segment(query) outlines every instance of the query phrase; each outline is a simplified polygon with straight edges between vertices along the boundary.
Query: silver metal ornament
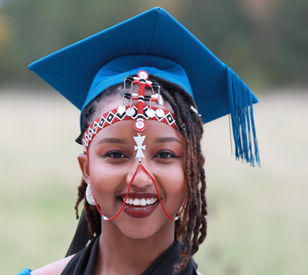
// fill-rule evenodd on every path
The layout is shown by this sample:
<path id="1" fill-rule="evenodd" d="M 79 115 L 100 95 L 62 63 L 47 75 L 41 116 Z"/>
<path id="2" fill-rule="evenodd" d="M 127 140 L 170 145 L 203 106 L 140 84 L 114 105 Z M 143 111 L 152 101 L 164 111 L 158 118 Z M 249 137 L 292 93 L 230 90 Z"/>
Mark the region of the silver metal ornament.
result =
<path id="1" fill-rule="evenodd" d="M 126 114 L 131 117 L 133 116 L 135 112 L 134 112 L 133 108 L 129 108 L 126 110 Z"/>
<path id="2" fill-rule="evenodd" d="M 86 198 L 87 202 L 91 205 L 96 205 L 93 195 L 92 190 L 90 184 L 88 184 L 86 190 Z"/>
<path id="3" fill-rule="evenodd" d="M 161 109 L 157 109 L 156 111 L 156 115 L 160 118 L 164 116 L 164 111 Z"/>
<path id="4" fill-rule="evenodd" d="M 117 112 L 117 113 L 122 114 L 124 113 L 126 109 L 125 106 L 122 105 L 118 107 Z"/>
<path id="5" fill-rule="evenodd" d="M 146 113 L 149 118 L 153 118 L 155 115 L 155 111 L 152 109 L 148 109 Z"/>

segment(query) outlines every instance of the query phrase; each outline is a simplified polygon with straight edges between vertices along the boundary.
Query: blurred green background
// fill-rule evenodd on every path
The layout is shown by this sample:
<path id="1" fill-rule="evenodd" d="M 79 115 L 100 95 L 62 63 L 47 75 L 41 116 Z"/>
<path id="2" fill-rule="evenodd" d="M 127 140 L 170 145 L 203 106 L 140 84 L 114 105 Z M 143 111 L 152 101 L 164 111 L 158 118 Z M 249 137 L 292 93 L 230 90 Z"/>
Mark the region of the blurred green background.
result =
<path id="1" fill-rule="evenodd" d="M 2 155 L 0 162 L 0 275 L 15 274 L 26 267 L 33 269 L 62 258 L 65 254 L 76 226 L 73 207 L 77 196 L 77 189 L 81 176 L 76 159 L 82 148 L 73 142 L 79 133 L 79 111 L 27 69 L 28 64 L 46 55 L 155 6 L 161 6 L 183 24 L 219 58 L 240 75 L 261 101 L 254 108 L 261 158 L 261 169 L 234 161 L 234 156 L 230 155 L 229 125 L 226 117 L 205 125 L 203 148 L 206 157 L 207 191 L 209 210 L 209 232 L 206 240 L 195 257 L 203 274 L 227 275 L 266 274 L 271 275 L 308 274 L 308 202 L 306 198 L 308 194 L 308 104 L 308 1 L 300 0 L 289 1 L 283 0 L 210 0 L 206 1 L 196 0 L 141 1 L 97 0 L 82 1 L 78 0 L 0 0 L 0 148 Z"/>

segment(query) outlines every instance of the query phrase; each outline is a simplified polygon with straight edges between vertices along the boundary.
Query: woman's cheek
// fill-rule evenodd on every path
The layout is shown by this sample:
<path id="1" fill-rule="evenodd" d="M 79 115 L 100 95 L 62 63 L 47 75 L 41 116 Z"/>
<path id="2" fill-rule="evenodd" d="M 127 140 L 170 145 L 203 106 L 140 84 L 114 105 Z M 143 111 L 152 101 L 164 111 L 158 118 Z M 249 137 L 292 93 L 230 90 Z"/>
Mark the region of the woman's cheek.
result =
<path id="1" fill-rule="evenodd" d="M 178 167 L 171 167 L 164 172 L 160 181 L 166 195 L 167 201 L 169 196 L 170 197 L 174 198 L 181 200 L 181 198 L 185 196 L 187 188 L 186 188 L 184 171 L 182 166 Z"/>
<path id="2" fill-rule="evenodd" d="M 105 194 L 113 194 L 112 197 L 114 197 L 114 194 L 118 187 L 119 187 L 123 180 L 123 176 L 119 173 L 119 170 L 114 168 L 112 166 L 106 169 L 106 167 L 99 167 L 95 169 L 93 169 L 93 173 L 91 175 L 91 179 L 93 186 L 94 189 Z"/>

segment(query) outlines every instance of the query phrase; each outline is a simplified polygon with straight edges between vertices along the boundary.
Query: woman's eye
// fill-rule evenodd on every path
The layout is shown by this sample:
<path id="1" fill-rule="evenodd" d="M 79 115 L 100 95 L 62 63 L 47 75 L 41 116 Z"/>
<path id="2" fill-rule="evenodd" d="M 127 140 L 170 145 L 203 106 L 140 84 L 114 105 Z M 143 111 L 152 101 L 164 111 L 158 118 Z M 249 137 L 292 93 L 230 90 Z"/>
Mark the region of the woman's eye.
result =
<path id="1" fill-rule="evenodd" d="M 119 158 L 126 158 L 126 154 L 125 156 L 122 152 L 118 151 L 111 151 L 104 155 L 104 157 L 109 157 L 118 159 Z"/>
<path id="2" fill-rule="evenodd" d="M 174 158 L 178 158 L 178 156 L 173 153 L 169 152 L 160 152 L 155 156 L 162 159 Z"/>

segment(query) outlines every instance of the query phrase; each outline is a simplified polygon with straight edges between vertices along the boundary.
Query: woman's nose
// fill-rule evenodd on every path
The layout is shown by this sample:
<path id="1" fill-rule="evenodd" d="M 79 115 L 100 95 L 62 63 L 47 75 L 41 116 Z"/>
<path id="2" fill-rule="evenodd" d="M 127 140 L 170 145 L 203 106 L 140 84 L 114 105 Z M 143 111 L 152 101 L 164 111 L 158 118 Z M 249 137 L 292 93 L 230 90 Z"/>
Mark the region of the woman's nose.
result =
<path id="1" fill-rule="evenodd" d="M 144 170 L 142 166 L 140 165 L 139 165 L 136 170 L 129 173 L 128 173 L 126 178 L 127 184 L 130 184 L 131 180 L 132 182 L 132 186 L 135 186 L 140 188 L 148 186 L 152 184 L 153 183 L 151 179 Z"/>

